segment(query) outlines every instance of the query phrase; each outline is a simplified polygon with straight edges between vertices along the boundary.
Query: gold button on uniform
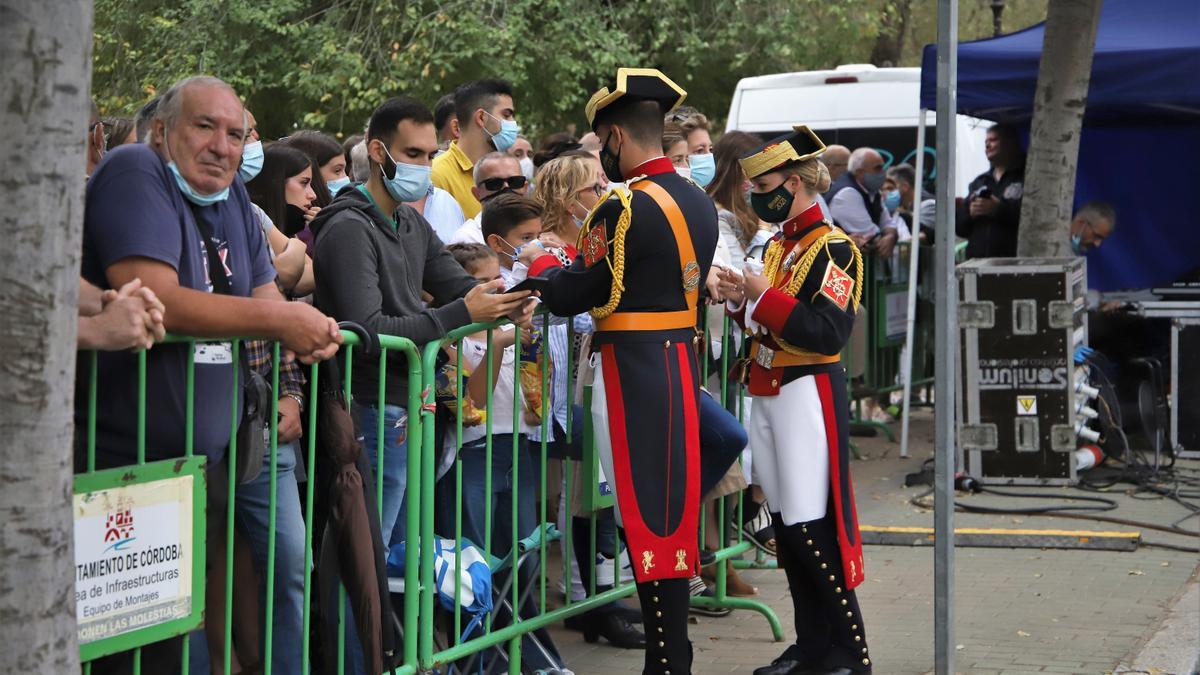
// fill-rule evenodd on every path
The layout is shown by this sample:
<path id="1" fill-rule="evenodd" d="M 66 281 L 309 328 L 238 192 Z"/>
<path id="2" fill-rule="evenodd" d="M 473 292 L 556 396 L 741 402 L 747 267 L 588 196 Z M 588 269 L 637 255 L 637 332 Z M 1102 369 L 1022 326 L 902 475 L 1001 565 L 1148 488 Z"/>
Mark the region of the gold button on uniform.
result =
<path id="1" fill-rule="evenodd" d="M 870 665 L 870 660 L 866 658 L 865 657 L 862 661 L 863 665 Z"/>
<path id="2" fill-rule="evenodd" d="M 825 563 L 821 563 L 819 568 L 823 570 L 827 568 L 827 564 Z"/>
<path id="3" fill-rule="evenodd" d="M 656 617 L 661 618 L 662 616 L 662 612 L 660 611 L 656 611 Z"/>
<path id="4" fill-rule="evenodd" d="M 852 618 L 853 614 L 853 613 L 848 611 L 846 614 L 847 618 Z"/>
<path id="5" fill-rule="evenodd" d="M 833 575 L 829 575 L 829 581 L 831 582 L 835 581 L 835 576 Z"/>
<path id="6" fill-rule="evenodd" d="M 812 546 L 813 544 L 813 540 L 809 539 L 806 542 L 807 545 Z"/>
<path id="7" fill-rule="evenodd" d="M 857 634 L 854 638 L 856 642 L 861 642 L 861 636 L 857 636 Z"/>
<path id="8" fill-rule="evenodd" d="M 845 606 L 849 603 L 848 602 L 846 599 L 842 599 L 841 602 L 842 605 Z"/>

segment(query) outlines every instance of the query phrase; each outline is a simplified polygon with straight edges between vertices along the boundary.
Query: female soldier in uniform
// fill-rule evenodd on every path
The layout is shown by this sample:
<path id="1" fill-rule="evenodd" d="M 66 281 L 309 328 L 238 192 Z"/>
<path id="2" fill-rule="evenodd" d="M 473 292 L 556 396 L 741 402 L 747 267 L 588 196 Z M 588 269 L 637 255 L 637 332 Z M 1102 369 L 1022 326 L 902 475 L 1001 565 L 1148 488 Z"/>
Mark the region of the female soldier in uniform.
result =
<path id="1" fill-rule="evenodd" d="M 729 309 L 751 337 L 750 358 L 739 364 L 738 373 L 755 399 L 749 426 L 755 482 L 761 485 L 771 506 L 780 566 L 785 569 L 795 609 L 796 642 L 770 665 L 756 669 L 755 675 L 866 673 L 872 669 L 854 588 L 863 580 L 863 560 L 848 466 L 848 398 L 845 373 L 839 355 L 851 335 L 861 293 L 862 265 L 860 253 L 848 236 L 823 219 L 815 197 L 830 186 L 828 171 L 817 158 L 826 147 L 806 126 L 798 126 L 793 133 L 769 142 L 741 161 L 752 186 L 751 205 L 761 220 L 781 224 L 781 229 L 765 250 L 761 261 L 748 261 L 743 276 L 728 270 L 721 277 L 740 305 Z"/>

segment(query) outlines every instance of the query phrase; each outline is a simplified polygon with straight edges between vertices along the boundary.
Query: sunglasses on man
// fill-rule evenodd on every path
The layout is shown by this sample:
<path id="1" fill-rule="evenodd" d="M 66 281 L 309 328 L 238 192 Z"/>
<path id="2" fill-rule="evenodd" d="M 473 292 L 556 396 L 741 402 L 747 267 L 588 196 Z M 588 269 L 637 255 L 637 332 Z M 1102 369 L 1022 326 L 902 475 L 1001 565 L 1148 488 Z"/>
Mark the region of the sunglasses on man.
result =
<path id="1" fill-rule="evenodd" d="M 519 189 L 525 186 L 527 182 L 527 178 L 523 175 L 516 175 L 505 178 L 501 177 L 488 178 L 479 184 L 487 190 L 493 192 L 501 190 L 506 187 L 513 190 Z"/>

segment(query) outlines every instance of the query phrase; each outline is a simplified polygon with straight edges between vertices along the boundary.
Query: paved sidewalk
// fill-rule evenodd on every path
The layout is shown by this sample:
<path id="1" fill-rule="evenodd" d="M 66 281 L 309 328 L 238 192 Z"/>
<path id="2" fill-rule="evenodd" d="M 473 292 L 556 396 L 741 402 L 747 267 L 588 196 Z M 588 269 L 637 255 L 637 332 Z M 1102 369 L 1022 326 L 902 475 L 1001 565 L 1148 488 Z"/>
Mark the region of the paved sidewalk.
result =
<path id="1" fill-rule="evenodd" d="M 1027 673 L 1106 673 L 1133 659 L 1160 626 L 1170 606 L 1198 570 L 1196 554 L 1143 546 L 1134 552 L 958 548 L 956 570 L 956 663 L 958 672 L 985 675 Z M 933 547 L 868 546 L 865 551 L 868 580 L 858 590 L 876 674 L 919 674 L 931 671 L 933 663 Z M 932 526 L 932 514 L 908 503 L 921 489 L 903 489 L 904 474 L 917 470 L 931 452 L 932 419 L 927 413 L 914 421 L 913 459 L 898 459 L 898 446 L 883 439 L 857 439 L 866 458 L 852 463 L 861 523 L 876 525 Z M 772 642 L 766 621 L 756 613 L 740 611 L 722 619 L 699 617 L 691 628 L 695 652 L 695 674 L 748 673 L 776 657 L 786 645 Z M 580 675 L 641 672 L 642 652 L 617 650 L 604 644 L 587 645 L 579 634 L 557 628 L 552 632 L 570 667 Z M 1040 517 L 990 516 L 957 513 L 957 526 L 1011 528 L 1129 531 L 1135 528 L 1099 522 Z M 1178 504 L 1163 500 L 1133 499 L 1117 493 L 1120 508 L 1105 515 L 1167 524 L 1187 513 Z M 789 637 L 793 636 L 791 603 L 782 571 L 743 572 L 778 613 Z M 1143 529 L 1143 540 L 1197 546 L 1197 539 Z M 976 497 L 963 497 L 974 502 L 1012 506 L 1016 500 Z M 1054 495 L 1072 491 L 1062 487 L 1044 490 Z"/>

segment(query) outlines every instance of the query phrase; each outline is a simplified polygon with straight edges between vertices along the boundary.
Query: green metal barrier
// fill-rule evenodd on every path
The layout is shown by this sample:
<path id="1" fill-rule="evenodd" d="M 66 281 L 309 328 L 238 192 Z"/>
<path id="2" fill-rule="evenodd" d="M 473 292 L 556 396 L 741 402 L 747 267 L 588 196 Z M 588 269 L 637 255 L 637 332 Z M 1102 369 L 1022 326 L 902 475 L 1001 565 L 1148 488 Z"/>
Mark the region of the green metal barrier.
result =
<path id="1" fill-rule="evenodd" d="M 509 673 L 521 673 L 523 638 L 549 625 L 633 594 L 634 584 L 622 584 L 618 569 L 613 589 L 596 594 L 596 572 L 591 569 L 591 595 L 582 601 L 572 601 L 568 579 L 565 606 L 550 611 L 547 604 L 548 546 L 559 534 L 547 521 L 548 491 L 547 479 L 549 434 L 554 410 L 551 401 L 549 358 L 547 354 L 548 331 L 543 327 L 534 355 L 541 406 L 540 441 L 527 448 L 536 477 L 535 538 L 519 530 L 519 491 L 523 489 L 520 471 L 522 447 L 514 433 L 511 447 L 495 448 L 492 425 L 497 415 L 511 415 L 513 421 L 523 418 L 524 408 L 520 387 L 522 359 L 514 354 L 512 366 L 512 409 L 500 411 L 493 407 L 494 379 L 502 353 L 493 347 L 495 332 L 504 323 L 467 325 L 426 346 L 424 355 L 423 420 L 424 450 L 422 492 L 422 542 L 430 542 L 440 534 L 456 540 L 455 569 L 460 568 L 463 534 L 464 390 L 464 341 L 471 335 L 486 331 L 486 354 L 472 375 L 479 376 L 479 368 L 484 368 L 486 399 L 483 405 L 486 414 L 482 460 L 486 469 L 483 492 L 491 498 L 494 478 L 492 471 L 495 452 L 511 452 L 510 532 L 496 534 L 507 538 L 507 547 L 495 546 L 491 508 L 484 510 L 483 542 L 474 542 L 508 585 L 508 592 L 495 598 L 498 604 L 507 603 L 507 612 L 493 610 L 475 634 L 464 633 L 461 575 L 455 576 L 451 634 L 444 644 L 439 644 L 434 599 L 434 546 L 422 545 L 421 580 L 421 629 L 418 664 L 425 671 L 465 660 L 472 664 L 485 655 L 507 658 Z M 457 451 L 453 472 L 453 532 L 436 532 L 434 491 L 437 449 L 433 420 L 440 355 L 447 346 L 453 349 L 456 396 L 453 446 Z M 565 566 L 569 571 L 573 550 L 571 515 L 568 510 L 563 552 Z M 574 363 L 572 327 L 567 322 L 567 364 Z M 566 492 L 571 494 L 573 469 L 570 459 L 565 461 Z M 574 422 L 569 398 L 565 432 L 570 437 Z M 594 561 L 596 513 L 591 513 L 591 550 Z M 507 614 L 507 625 L 497 626 L 492 623 L 496 614 Z M 574 370 L 568 367 L 568 397 L 573 389 Z M 536 579 L 530 580 L 527 568 L 536 561 Z M 496 561 L 492 551 L 506 548 L 504 559 Z M 513 327 L 517 345 L 521 344 L 521 328 Z M 542 326 L 547 326 L 548 314 L 538 316 Z M 594 454 L 587 452 L 584 462 L 595 462 Z M 469 451 L 478 453 L 478 439 Z M 535 588 L 521 587 L 531 581 Z"/>
<path id="2" fill-rule="evenodd" d="M 863 419 L 862 404 L 863 399 L 880 397 L 903 389 L 901 360 L 904 348 L 911 247 L 911 242 L 898 243 L 895 256 L 884 259 L 872 253 L 864 254 L 864 272 L 862 304 L 865 313 L 859 320 L 863 323 L 855 329 L 863 335 L 861 348 L 856 344 L 860 338 L 853 338 L 843 355 L 849 373 L 858 376 L 851 379 L 852 425 L 859 427 L 870 427 L 883 431 L 890 440 L 895 440 L 890 425 Z M 933 350 L 932 323 L 934 301 L 931 291 L 932 266 L 921 262 L 918 273 L 911 377 L 913 390 L 933 385 L 932 355 Z M 922 245 L 920 261 L 931 260 L 932 246 Z M 960 260 L 965 257 L 965 243 L 955 249 Z"/>
<path id="3" fill-rule="evenodd" d="M 522 358 L 512 359 L 512 409 L 493 409 L 499 351 L 492 346 L 499 324 L 465 326 L 419 350 L 410 340 L 379 335 L 379 389 L 376 393 L 376 468 L 385 462 L 384 409 L 389 366 L 395 358 L 406 358 L 407 396 L 407 545 L 403 586 L 402 616 L 396 617 L 404 636 L 394 673 L 412 674 L 488 656 L 507 657 L 509 673 L 521 672 L 524 638 L 551 624 L 635 594 L 635 585 L 622 580 L 619 534 L 612 543 L 614 582 L 609 590 L 598 589 L 597 576 L 598 515 L 613 499 L 596 491 L 597 459 L 590 435 L 590 416 L 584 407 L 584 449 L 582 460 L 563 460 L 566 495 L 583 492 L 581 517 L 590 522 L 589 561 L 579 561 L 588 571 L 584 600 L 573 599 L 568 577 L 565 604 L 551 610 L 547 590 L 552 543 L 559 541 L 567 574 L 575 555 L 572 499 L 567 498 L 566 529 L 561 535 L 548 521 L 548 446 L 553 414 L 548 332 L 544 327 L 534 355 L 542 410 L 540 440 L 523 448 L 515 434 L 511 445 L 494 443 L 493 422 L 504 418 L 521 419 L 525 405 L 516 385 L 521 380 Z M 495 533 L 493 509 L 484 510 L 483 540 L 475 543 L 508 584 L 496 601 L 514 609 L 501 624 L 502 609 L 496 609 L 472 632 L 462 607 L 462 576 L 455 574 L 453 612 L 436 606 L 435 540 L 439 535 L 461 543 L 464 530 L 464 399 L 469 381 L 463 369 L 465 338 L 485 331 L 484 374 L 486 423 L 480 445 L 485 471 L 483 494 L 493 495 L 492 459 L 511 453 L 511 479 L 514 496 L 521 490 L 524 467 L 532 467 L 537 503 L 533 531 L 518 529 L 520 500 L 514 497 L 507 506 L 511 530 Z M 301 652 L 302 672 L 308 672 L 318 649 L 336 650 L 337 673 L 345 672 L 347 652 L 345 602 L 338 602 L 338 639 L 333 646 L 312 643 L 315 479 L 310 476 L 317 462 L 317 399 L 320 388 L 318 367 L 306 368 L 308 400 L 304 453 L 310 477 L 301 492 L 304 533 L 303 631 L 296 641 Z M 758 611 L 766 618 L 775 641 L 784 639 L 777 615 L 760 599 L 729 596 L 727 560 L 736 568 L 774 568 L 774 561 L 755 548 L 741 527 L 745 496 L 741 494 L 716 501 L 716 516 L 719 523 L 713 596 L 693 599 L 693 605 Z M 278 423 L 279 347 L 274 344 L 271 383 L 273 389 L 269 454 L 270 499 L 261 666 L 269 674 L 274 661 Z M 218 670 L 231 674 L 234 663 L 234 552 L 238 410 L 235 403 L 230 431 L 228 505 L 225 522 L 226 578 L 218 580 L 224 592 L 224 646 Z M 442 511 L 444 533 L 439 528 L 435 489 L 440 452 L 435 419 L 438 408 L 438 380 L 445 347 L 453 347 L 454 420 L 448 427 L 456 457 L 441 489 L 452 491 L 453 513 Z M 720 401 L 742 421 L 746 417 L 745 393 L 726 376 L 738 351 L 726 316 L 719 363 Z M 195 419 L 195 339 L 172 337 L 167 342 L 188 345 L 183 455 L 192 456 Z M 96 471 L 97 358 L 94 354 L 83 362 L 90 368 L 86 454 L 87 472 Z M 137 463 L 145 463 L 147 397 L 159 394 L 146 391 L 146 352 L 138 355 Z M 350 398 L 354 360 L 362 358 L 360 337 L 344 331 L 345 347 L 339 352 L 346 395 Z M 574 424 L 574 329 L 568 321 L 566 345 L 568 413 L 564 430 L 570 438 Z M 380 510 L 383 506 L 383 472 L 377 469 L 375 491 Z M 184 635 L 180 668 L 189 673 L 189 642 Z M 132 650 L 133 673 L 141 673 L 141 648 Z M 584 485 L 576 485 L 575 465 L 581 461 Z M 709 358 L 701 358 L 704 380 L 709 380 Z M 232 357 L 236 364 L 242 345 L 233 340 Z M 461 568 L 462 546 L 456 546 L 455 569 Z M 705 546 L 703 510 L 699 545 Z M 240 374 L 234 378 L 234 392 L 241 387 Z M 519 346 L 521 329 L 513 328 Z M 540 315 L 543 327 L 550 318 Z M 504 557 L 491 554 L 506 549 Z"/>
<path id="4" fill-rule="evenodd" d="M 313 545 L 316 452 L 317 398 L 319 390 L 318 367 L 304 367 L 308 379 L 306 409 L 308 432 L 304 437 L 306 465 L 310 477 L 301 493 L 304 524 L 303 599 L 303 629 L 297 637 L 303 672 L 309 672 L 313 652 L 311 638 L 313 611 L 312 574 L 314 558 Z M 278 411 L 280 351 L 277 343 L 270 347 L 272 353 L 269 458 L 269 510 L 264 581 L 261 659 L 262 672 L 271 673 L 274 657 L 274 632 L 277 512 Z M 242 369 L 234 367 L 230 437 L 227 458 L 227 505 L 225 524 L 225 579 L 213 583 L 222 583 L 224 592 L 224 647 L 218 670 L 227 674 L 232 673 L 234 642 L 233 636 L 235 511 L 237 500 L 237 434 L 240 412 L 238 405 Z M 381 336 L 377 466 L 383 465 L 383 394 L 387 379 L 386 363 L 390 352 L 407 357 L 408 410 L 417 411 L 420 405 L 421 362 L 418 348 L 407 339 Z M 179 336 L 168 336 L 166 343 L 187 345 L 183 457 L 193 456 L 196 406 L 195 389 L 195 344 L 230 343 L 232 364 L 238 364 L 243 346 L 239 339 L 201 340 Z M 96 452 L 97 402 L 100 390 L 97 353 L 89 353 L 79 361 L 88 370 L 87 391 L 87 417 L 84 433 L 84 476 L 94 475 L 97 469 Z M 148 352 L 137 354 L 136 465 L 146 464 L 146 418 L 147 396 L 166 396 L 167 392 L 148 392 L 146 383 Z M 405 636 L 401 666 L 391 672 L 403 675 L 416 672 L 418 604 L 418 593 L 406 593 L 401 627 Z M 410 414 L 408 420 L 408 485 L 419 486 L 421 453 L 420 414 Z M 337 357 L 342 359 L 346 394 L 349 399 L 355 346 L 362 345 L 358 335 L 343 330 L 345 345 Z M 407 588 L 418 588 L 418 547 L 408 547 Z M 191 655 L 189 635 L 180 638 L 180 672 L 189 674 Z M 129 649 L 133 675 L 142 673 L 142 646 Z M 409 508 L 406 521 L 410 532 L 419 531 L 421 508 Z M 344 672 L 345 632 L 338 627 L 338 672 Z M 376 471 L 377 497 L 382 508 L 383 480 L 381 471 Z M 83 663 L 83 672 L 90 675 L 94 662 Z M 203 602 L 204 575 L 197 580 Z M 339 622 L 344 622 L 344 604 L 339 604 Z"/>
<path id="5" fill-rule="evenodd" d="M 729 596 L 727 560 L 736 569 L 773 569 L 778 566 L 748 540 L 742 526 L 745 509 L 746 490 L 741 490 L 734 499 L 736 516 L 732 521 L 735 527 L 731 527 L 726 508 L 729 497 L 715 499 L 715 512 L 720 540 L 715 557 L 713 598 L 692 597 L 691 605 L 716 608 L 745 609 L 759 612 L 767 621 L 774 640 L 779 643 L 785 639 L 783 628 L 776 613 L 762 600 Z M 722 319 L 721 345 L 718 371 L 720 402 L 725 409 L 733 412 L 745 427 L 746 395 L 741 383 L 729 381 L 729 373 L 733 362 L 730 357 L 731 352 L 735 359 L 745 354 L 747 347 L 745 340 L 735 345 L 732 320 L 725 314 Z M 706 524 L 707 512 L 702 503 L 699 542 L 700 549 L 706 548 L 707 530 Z M 702 382 L 706 383 L 710 380 L 708 351 L 706 343 L 705 355 L 701 360 Z M 709 342 L 708 315 L 706 311 L 702 321 L 706 342 Z M 744 559 L 745 553 L 755 553 L 754 559 L 748 561 Z M 736 462 L 740 470 L 742 466 L 740 457 Z"/>

